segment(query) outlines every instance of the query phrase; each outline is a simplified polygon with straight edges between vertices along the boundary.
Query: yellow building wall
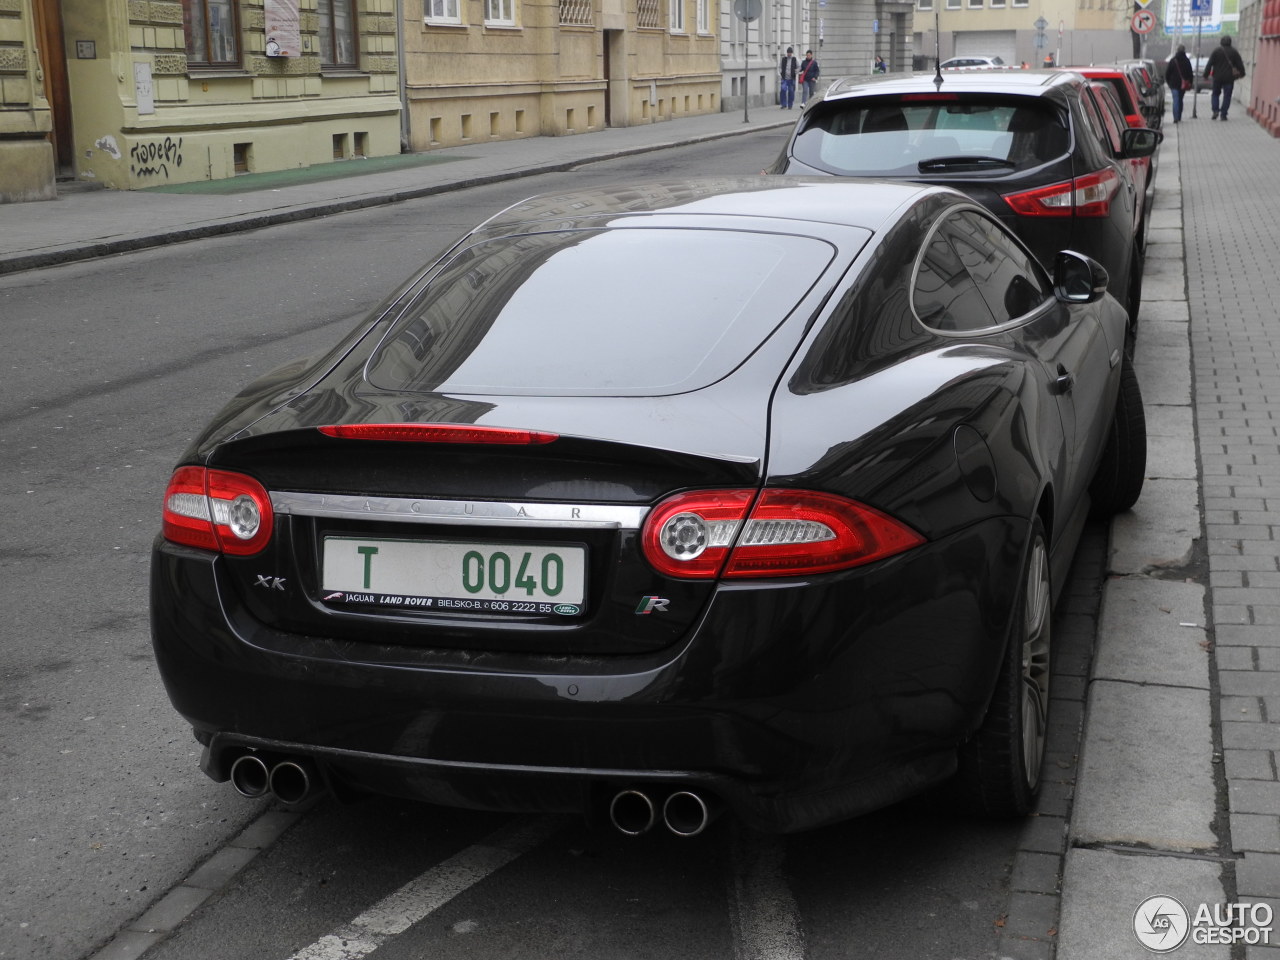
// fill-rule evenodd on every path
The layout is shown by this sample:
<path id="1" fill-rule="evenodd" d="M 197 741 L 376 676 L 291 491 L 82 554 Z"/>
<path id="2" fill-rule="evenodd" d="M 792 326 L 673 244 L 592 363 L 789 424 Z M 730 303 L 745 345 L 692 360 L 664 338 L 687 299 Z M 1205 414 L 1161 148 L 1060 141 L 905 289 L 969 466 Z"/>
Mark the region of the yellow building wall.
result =
<path id="1" fill-rule="evenodd" d="M 718 17 L 710 17 L 712 32 L 673 34 L 665 29 L 637 29 L 635 5 L 626 10 L 612 0 L 595 0 L 573 7 L 572 17 L 589 8 L 590 23 L 563 23 L 560 0 L 514 0 L 515 23 L 509 27 L 485 24 L 485 0 L 459 0 L 457 23 L 424 22 L 423 0 L 405 0 L 405 64 L 411 150 L 418 151 L 490 140 L 545 135 L 569 135 L 698 113 L 718 112 L 720 84 L 719 42 L 714 32 Z M 688 30 L 696 27 L 696 0 L 687 0 L 685 17 Z"/>
<path id="2" fill-rule="evenodd" d="M 69 60 L 78 177 L 125 189 L 225 178 L 241 173 L 291 169 L 353 157 L 395 154 L 401 150 L 394 0 L 358 0 L 358 69 L 322 70 L 317 43 L 319 29 L 315 0 L 301 0 L 302 56 L 290 58 L 265 56 L 265 16 L 261 0 L 240 0 L 241 68 L 230 70 L 198 70 L 188 66 L 180 0 L 63 0 L 64 26 L 70 47 L 79 39 L 93 39 L 100 54 L 95 59 Z M 137 65 L 149 72 L 154 112 L 147 112 L 138 87 Z"/>
<path id="3" fill-rule="evenodd" d="M 52 128 L 51 114 L 42 87 L 30 0 L 0 0 L 0 203 L 52 199 L 56 197 L 53 147 L 47 138 Z"/>

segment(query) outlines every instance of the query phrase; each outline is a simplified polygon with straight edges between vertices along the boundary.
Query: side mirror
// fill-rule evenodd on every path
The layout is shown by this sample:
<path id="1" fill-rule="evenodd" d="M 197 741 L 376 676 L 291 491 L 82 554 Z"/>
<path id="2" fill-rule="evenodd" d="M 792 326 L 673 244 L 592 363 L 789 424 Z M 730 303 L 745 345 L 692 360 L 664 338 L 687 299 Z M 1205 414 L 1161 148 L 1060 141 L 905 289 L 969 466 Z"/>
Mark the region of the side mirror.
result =
<path id="1" fill-rule="evenodd" d="M 1092 303 L 1098 301 L 1106 294 L 1110 276 L 1100 263 L 1082 254 L 1072 251 L 1061 251 L 1056 255 L 1053 274 L 1054 294 L 1060 301 L 1070 303 Z"/>
<path id="2" fill-rule="evenodd" d="M 1122 133 L 1122 156 L 1129 159 L 1152 156 L 1156 150 L 1163 139 L 1163 133 L 1146 127 L 1140 128 L 1127 128 Z"/>

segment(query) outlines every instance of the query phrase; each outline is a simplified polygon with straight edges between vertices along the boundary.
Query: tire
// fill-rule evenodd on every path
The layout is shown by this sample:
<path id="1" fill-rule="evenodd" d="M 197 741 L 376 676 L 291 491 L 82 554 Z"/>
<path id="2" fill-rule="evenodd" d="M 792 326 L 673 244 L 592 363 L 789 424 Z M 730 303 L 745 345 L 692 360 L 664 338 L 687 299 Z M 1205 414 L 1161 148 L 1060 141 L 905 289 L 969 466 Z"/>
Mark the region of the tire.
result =
<path id="1" fill-rule="evenodd" d="M 1106 518 L 1130 509 L 1138 500 L 1144 484 L 1147 448 L 1145 414 L 1139 384 L 1130 358 L 1126 355 L 1122 360 L 1119 389 L 1105 447 L 1089 489 L 1092 502 L 1091 515 L 1096 518 Z"/>
<path id="2" fill-rule="evenodd" d="M 958 783 L 966 804 L 976 812 L 990 816 L 1011 817 L 1030 814 L 1041 785 L 1041 773 L 1048 727 L 1052 612 L 1047 540 L 1041 521 L 1037 518 L 1033 523 L 1015 606 L 1015 615 L 996 688 L 980 729 L 960 749 Z"/>

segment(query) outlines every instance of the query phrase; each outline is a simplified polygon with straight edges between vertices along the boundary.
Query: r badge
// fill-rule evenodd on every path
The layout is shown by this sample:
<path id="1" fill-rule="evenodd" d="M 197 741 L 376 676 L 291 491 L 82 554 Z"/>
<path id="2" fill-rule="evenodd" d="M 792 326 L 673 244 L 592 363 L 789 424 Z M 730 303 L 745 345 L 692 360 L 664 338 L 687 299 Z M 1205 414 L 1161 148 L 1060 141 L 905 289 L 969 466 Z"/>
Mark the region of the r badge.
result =
<path id="1" fill-rule="evenodd" d="M 636 615 L 647 615 L 655 611 L 664 613 L 668 611 L 669 600 L 667 599 L 654 596 L 647 596 L 642 598 L 635 611 Z"/>

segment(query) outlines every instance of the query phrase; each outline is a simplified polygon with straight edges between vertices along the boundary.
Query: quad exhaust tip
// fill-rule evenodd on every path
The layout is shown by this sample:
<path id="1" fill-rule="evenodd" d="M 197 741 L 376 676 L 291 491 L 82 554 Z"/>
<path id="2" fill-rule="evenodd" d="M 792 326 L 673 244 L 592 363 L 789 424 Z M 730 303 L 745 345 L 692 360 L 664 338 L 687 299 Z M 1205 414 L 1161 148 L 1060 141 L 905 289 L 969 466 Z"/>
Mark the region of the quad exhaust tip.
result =
<path id="1" fill-rule="evenodd" d="M 712 804 L 697 791 L 681 789 L 669 793 L 661 803 L 661 821 L 672 834 L 682 837 L 692 837 L 701 834 L 714 818 L 715 810 Z M 659 821 L 659 807 L 647 791 L 637 788 L 627 788 L 615 794 L 609 806 L 610 822 L 620 832 L 629 836 L 639 836 L 647 832 Z"/>
<path id="2" fill-rule="evenodd" d="M 246 798 L 257 799 L 269 793 L 278 801 L 287 805 L 297 805 L 312 797 L 318 792 L 322 782 L 315 764 L 307 758 L 289 758 L 273 761 L 257 753 L 246 752 L 235 759 L 230 770 L 230 780 L 235 790 Z"/>

